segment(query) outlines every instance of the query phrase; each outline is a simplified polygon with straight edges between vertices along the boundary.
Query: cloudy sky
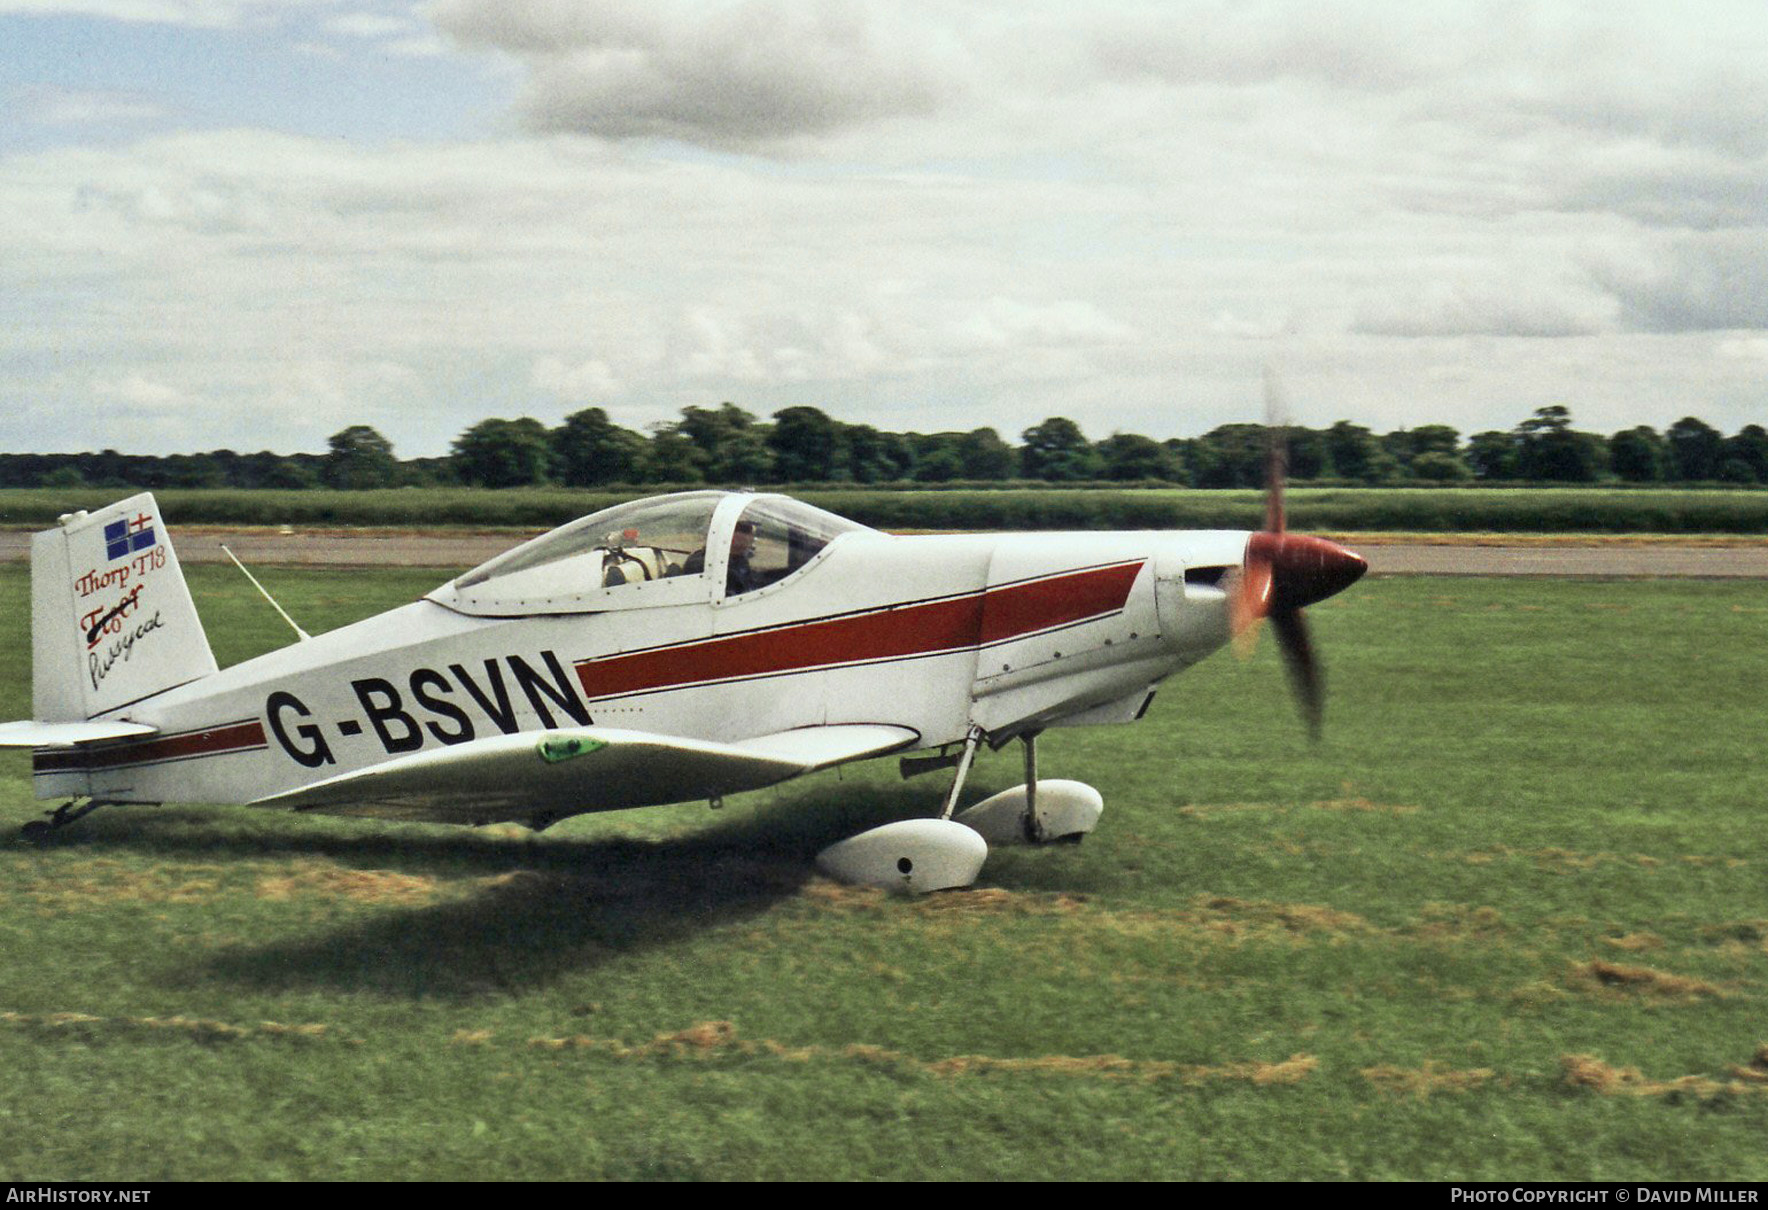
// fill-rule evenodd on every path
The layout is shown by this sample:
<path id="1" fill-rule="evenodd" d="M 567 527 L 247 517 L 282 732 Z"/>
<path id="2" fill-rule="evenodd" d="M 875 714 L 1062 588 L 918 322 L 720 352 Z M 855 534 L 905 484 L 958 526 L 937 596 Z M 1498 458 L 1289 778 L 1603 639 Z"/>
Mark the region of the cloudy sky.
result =
<path id="1" fill-rule="evenodd" d="M 1550 402 L 1598 432 L 1697 415 L 1727 432 L 1768 418 L 1768 7 L 1759 0 L 1313 2 L 1072 0 L 0 0 L 0 451 L 323 450 L 331 432 L 372 423 L 406 456 L 439 454 L 472 421 L 529 414 L 549 424 L 592 404 L 636 428 L 727 399 L 763 416 L 797 403 L 895 430 L 994 426 L 1011 439 L 1049 415 L 1071 416 L 1095 439 L 1123 430 L 1167 438 L 1262 416 L 1262 369 L 1279 369 L 1297 422 L 1508 428 Z"/>

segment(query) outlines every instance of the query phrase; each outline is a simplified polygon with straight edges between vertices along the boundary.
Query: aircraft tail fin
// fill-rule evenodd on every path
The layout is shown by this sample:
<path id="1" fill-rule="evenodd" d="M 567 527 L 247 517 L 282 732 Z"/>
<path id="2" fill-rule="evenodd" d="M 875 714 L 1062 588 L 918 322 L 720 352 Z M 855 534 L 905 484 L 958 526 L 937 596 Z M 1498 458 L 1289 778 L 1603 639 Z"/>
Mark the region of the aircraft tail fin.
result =
<path id="1" fill-rule="evenodd" d="M 144 492 L 95 511 L 68 515 L 58 527 L 33 535 L 32 550 L 33 713 L 39 722 L 83 722 L 115 711 L 218 669 L 153 496 Z"/>

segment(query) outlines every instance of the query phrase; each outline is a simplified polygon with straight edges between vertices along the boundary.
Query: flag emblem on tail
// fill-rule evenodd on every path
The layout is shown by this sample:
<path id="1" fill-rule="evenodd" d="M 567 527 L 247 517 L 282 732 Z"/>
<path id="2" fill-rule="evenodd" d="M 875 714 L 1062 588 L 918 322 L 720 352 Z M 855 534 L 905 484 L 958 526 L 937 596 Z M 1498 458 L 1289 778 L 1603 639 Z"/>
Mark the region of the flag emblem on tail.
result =
<path id="1" fill-rule="evenodd" d="M 156 544 L 152 517 L 139 513 L 132 519 L 119 519 L 105 526 L 103 533 L 108 561 L 113 561 L 152 547 Z"/>

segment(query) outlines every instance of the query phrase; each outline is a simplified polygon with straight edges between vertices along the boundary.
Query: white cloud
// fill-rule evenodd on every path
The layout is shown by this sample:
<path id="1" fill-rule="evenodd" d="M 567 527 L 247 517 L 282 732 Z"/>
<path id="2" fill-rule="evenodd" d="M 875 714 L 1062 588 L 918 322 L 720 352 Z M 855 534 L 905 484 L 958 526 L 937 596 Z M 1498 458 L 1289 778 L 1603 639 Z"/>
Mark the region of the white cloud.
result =
<path id="1" fill-rule="evenodd" d="M 28 121 L 47 125 L 78 127 L 154 122 L 169 115 L 166 107 L 139 93 L 99 90 L 79 90 L 49 87 L 22 89 L 18 95 Z"/>
<path id="2" fill-rule="evenodd" d="M 411 35 L 417 28 L 414 21 L 408 17 L 363 11 L 352 11 L 329 17 L 323 22 L 323 27 L 330 32 L 352 37 L 374 40 Z"/>
<path id="3" fill-rule="evenodd" d="M 326 33 L 358 43 L 367 44 L 384 53 L 407 58 L 440 58 L 452 53 L 449 43 L 412 11 L 402 11 L 398 13 L 355 10 L 328 17 L 321 24 Z M 342 48 L 329 44 L 311 44 L 316 53 L 339 55 Z"/>
<path id="4" fill-rule="evenodd" d="M 1006 350 L 1026 345 L 1043 348 L 1115 345 L 1129 342 L 1139 335 L 1133 328 L 1113 318 L 1093 304 L 1083 300 L 1065 300 L 1043 304 L 1031 304 L 997 295 L 947 326 L 947 332 L 958 349 Z"/>
<path id="5" fill-rule="evenodd" d="M 201 402 L 161 435 L 170 448 L 279 442 L 313 450 L 346 422 L 375 423 L 407 453 L 436 453 L 475 419 L 601 405 L 633 427 L 726 398 L 763 415 L 797 402 L 886 427 L 949 428 L 951 412 L 1014 435 L 1045 415 L 1071 415 L 1088 431 L 1189 432 L 1258 416 L 1260 367 L 1282 352 L 1300 423 L 1416 424 L 1426 411 L 1466 431 L 1509 427 L 1536 405 L 1599 394 L 1625 423 L 1666 423 L 1652 408 L 1742 407 L 1768 317 L 1768 151 L 1756 142 L 1768 65 L 1747 51 L 1759 10 L 1713 0 L 1685 10 L 1530 2 L 1308 7 L 1260 2 L 1066 4 L 1045 0 L 830 5 L 820 0 L 442 0 L 425 8 L 460 64 L 521 72 L 523 108 L 490 136 L 425 142 L 305 138 L 246 129 L 169 133 L 122 145 L 52 147 L 0 157 L 0 382 L 33 408 L 11 421 L 14 440 L 59 445 L 46 418 L 94 403 L 94 382 L 135 386 L 147 418 L 155 384 Z M 400 6 L 346 0 L 309 6 L 287 27 L 346 52 L 334 64 L 442 45 Z M 257 29 L 284 10 L 264 3 L 88 3 L 80 12 Z M 123 121 L 129 103 L 179 119 L 165 91 L 84 95 L 92 120 Z"/>
<path id="6" fill-rule="evenodd" d="M 1768 336 L 1756 336 L 1752 337 L 1735 337 L 1722 340 L 1716 345 L 1716 352 L 1722 358 L 1743 361 L 1761 361 L 1768 362 Z"/>
<path id="7" fill-rule="evenodd" d="M 572 365 L 557 356 L 541 357 L 534 365 L 532 379 L 535 386 L 566 401 L 593 402 L 599 398 L 620 393 L 623 388 L 621 381 L 605 361 L 592 358 Z"/>
<path id="8" fill-rule="evenodd" d="M 95 396 L 128 408 L 137 408 L 157 412 L 170 412 L 197 406 L 201 401 L 180 389 L 137 372 L 132 372 L 117 380 L 96 380 L 92 383 Z"/>
<path id="9" fill-rule="evenodd" d="M 890 355 L 876 343 L 878 320 L 847 309 L 824 312 L 788 312 L 765 308 L 735 309 L 698 305 L 687 308 L 674 323 L 663 365 L 648 368 L 652 376 L 661 373 L 711 383 L 728 383 L 766 390 L 769 384 L 848 382 L 888 367 Z"/>
<path id="10" fill-rule="evenodd" d="M 661 137 L 720 146 L 745 146 L 895 117 L 930 113 L 963 89 L 963 77 L 937 37 L 923 36 L 927 27 L 895 8 L 748 0 L 719 4 L 673 0 L 614 0 L 589 6 L 556 0 L 443 0 L 431 10 L 436 22 L 464 44 L 509 52 L 528 64 L 531 76 L 523 107 L 534 129 L 615 137 Z"/>

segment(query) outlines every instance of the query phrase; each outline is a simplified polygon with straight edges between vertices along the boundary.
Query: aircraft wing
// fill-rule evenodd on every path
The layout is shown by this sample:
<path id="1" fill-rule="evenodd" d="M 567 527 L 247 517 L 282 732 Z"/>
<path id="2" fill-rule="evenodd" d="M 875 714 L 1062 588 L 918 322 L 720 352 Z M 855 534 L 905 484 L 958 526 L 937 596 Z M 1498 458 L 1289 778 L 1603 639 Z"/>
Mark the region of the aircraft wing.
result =
<path id="1" fill-rule="evenodd" d="M 802 728 L 734 743 L 720 743 L 594 726 L 500 735 L 403 757 L 258 800 L 252 804 L 340 814 L 414 820 L 478 823 L 691 801 L 758 788 L 833 765 L 897 750 L 918 741 L 918 732 L 899 726 L 854 724 Z"/>
<path id="2" fill-rule="evenodd" d="M 39 748 L 68 747 L 107 740 L 142 737 L 155 734 L 159 728 L 149 725 L 118 721 L 44 722 L 27 720 L 0 724 L 0 748 L 9 747 Z"/>

